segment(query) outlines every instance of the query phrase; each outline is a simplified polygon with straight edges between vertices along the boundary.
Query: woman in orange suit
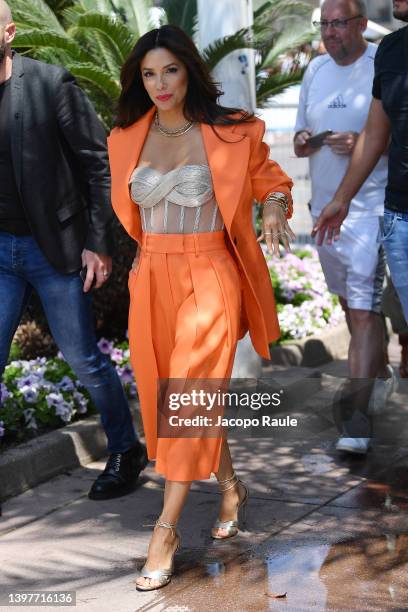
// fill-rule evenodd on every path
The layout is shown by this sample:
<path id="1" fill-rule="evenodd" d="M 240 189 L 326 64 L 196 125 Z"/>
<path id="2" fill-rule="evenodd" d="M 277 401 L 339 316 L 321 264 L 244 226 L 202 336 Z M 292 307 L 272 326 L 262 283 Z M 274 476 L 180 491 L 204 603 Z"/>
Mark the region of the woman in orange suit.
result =
<path id="1" fill-rule="evenodd" d="M 221 437 L 163 437 L 158 434 L 158 378 L 173 381 L 200 379 L 227 379 L 231 373 L 237 342 L 248 329 L 255 349 L 269 359 L 269 343 L 280 336 L 272 288 L 266 264 L 252 225 L 252 207 L 254 199 L 263 203 L 263 232 L 269 251 L 279 253 L 279 240 L 289 249 L 288 239 L 294 237 L 286 221 L 291 215 L 291 181 L 275 162 L 269 160 L 269 148 L 263 143 L 264 123 L 244 111 L 220 106 L 217 101 L 220 94 L 192 41 L 176 26 L 164 26 L 141 36 L 122 69 L 117 124 L 109 138 L 113 207 L 125 230 L 140 244 L 139 255 L 129 275 L 130 304 L 129 333 L 131 360 L 136 377 L 149 458 L 156 461 L 156 470 L 166 478 L 163 508 L 152 535 L 146 563 L 136 583 L 137 590 L 153 590 L 169 584 L 173 571 L 173 558 L 180 541 L 176 526 L 192 481 L 216 476 L 222 496 L 218 519 L 212 530 L 213 538 L 224 539 L 238 534 L 240 513 L 248 498 L 248 490 L 234 473 L 227 441 Z"/>

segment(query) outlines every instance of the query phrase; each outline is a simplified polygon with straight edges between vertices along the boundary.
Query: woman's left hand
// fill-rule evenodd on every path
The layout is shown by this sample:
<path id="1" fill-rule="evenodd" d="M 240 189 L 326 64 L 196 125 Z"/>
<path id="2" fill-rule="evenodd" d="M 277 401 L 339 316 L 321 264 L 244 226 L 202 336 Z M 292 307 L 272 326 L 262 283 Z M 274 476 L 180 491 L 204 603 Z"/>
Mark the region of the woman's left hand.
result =
<path id="1" fill-rule="evenodd" d="M 286 218 L 285 213 L 282 207 L 278 205 L 268 205 L 262 209 L 262 233 L 257 242 L 259 242 L 265 239 L 269 254 L 274 255 L 281 256 L 279 248 L 279 243 L 281 241 L 286 251 L 290 252 L 291 251 L 289 243 L 291 240 L 295 240 L 296 236 L 291 229 Z"/>

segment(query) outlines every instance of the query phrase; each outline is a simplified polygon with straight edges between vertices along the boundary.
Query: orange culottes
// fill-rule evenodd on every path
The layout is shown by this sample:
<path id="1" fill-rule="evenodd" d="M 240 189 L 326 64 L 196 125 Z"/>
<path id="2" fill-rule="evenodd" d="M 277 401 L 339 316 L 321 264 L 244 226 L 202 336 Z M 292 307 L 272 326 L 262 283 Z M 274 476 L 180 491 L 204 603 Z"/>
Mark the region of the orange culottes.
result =
<path id="1" fill-rule="evenodd" d="M 182 234 L 143 234 L 140 257 L 137 269 L 131 271 L 129 277 L 130 304 L 129 321 L 130 358 L 136 379 L 149 459 L 156 459 L 156 471 L 170 480 L 183 481 L 206 479 L 218 469 L 222 440 L 218 438 L 157 438 L 157 411 L 158 379 L 176 378 L 180 379 L 193 378 L 222 379 L 230 377 L 238 338 L 241 306 L 241 283 L 237 266 L 225 243 L 223 231 L 208 233 Z"/>

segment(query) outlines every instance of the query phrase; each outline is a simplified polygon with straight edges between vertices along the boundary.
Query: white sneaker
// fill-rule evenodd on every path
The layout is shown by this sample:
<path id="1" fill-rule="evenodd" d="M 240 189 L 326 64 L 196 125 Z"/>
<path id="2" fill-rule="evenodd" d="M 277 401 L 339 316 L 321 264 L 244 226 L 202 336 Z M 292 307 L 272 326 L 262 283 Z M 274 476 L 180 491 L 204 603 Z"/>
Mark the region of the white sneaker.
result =
<path id="1" fill-rule="evenodd" d="M 336 444 L 336 450 L 341 451 L 358 454 L 366 454 L 370 446 L 371 442 L 371 438 L 358 438 L 340 437 Z"/>
<path id="2" fill-rule="evenodd" d="M 388 379 L 376 378 L 373 388 L 368 407 L 368 414 L 374 416 L 380 414 L 385 409 L 387 402 L 396 390 L 398 385 L 398 380 L 392 367 L 388 364 L 386 368 L 390 375 Z"/>

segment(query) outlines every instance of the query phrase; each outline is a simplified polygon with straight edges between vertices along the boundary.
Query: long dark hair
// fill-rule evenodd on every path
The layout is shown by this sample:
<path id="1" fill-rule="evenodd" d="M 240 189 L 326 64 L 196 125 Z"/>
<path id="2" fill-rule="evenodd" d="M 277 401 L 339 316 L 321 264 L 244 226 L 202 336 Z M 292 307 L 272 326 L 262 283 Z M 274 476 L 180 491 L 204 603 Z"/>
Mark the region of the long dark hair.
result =
<path id="1" fill-rule="evenodd" d="M 157 29 L 151 30 L 141 37 L 138 41 L 121 69 L 121 79 L 122 91 L 118 101 L 116 122 L 117 126 L 124 128 L 132 124 L 145 114 L 154 105 L 143 84 L 141 69 L 141 63 L 145 55 L 151 50 L 158 48 L 164 48 L 171 52 L 186 67 L 188 75 L 188 86 L 184 109 L 184 114 L 188 120 L 213 125 L 230 125 L 252 120 L 253 114 L 240 109 L 224 107 L 217 102 L 222 92 L 212 78 L 207 67 L 193 42 L 181 28 L 171 25 L 165 25 Z"/>

